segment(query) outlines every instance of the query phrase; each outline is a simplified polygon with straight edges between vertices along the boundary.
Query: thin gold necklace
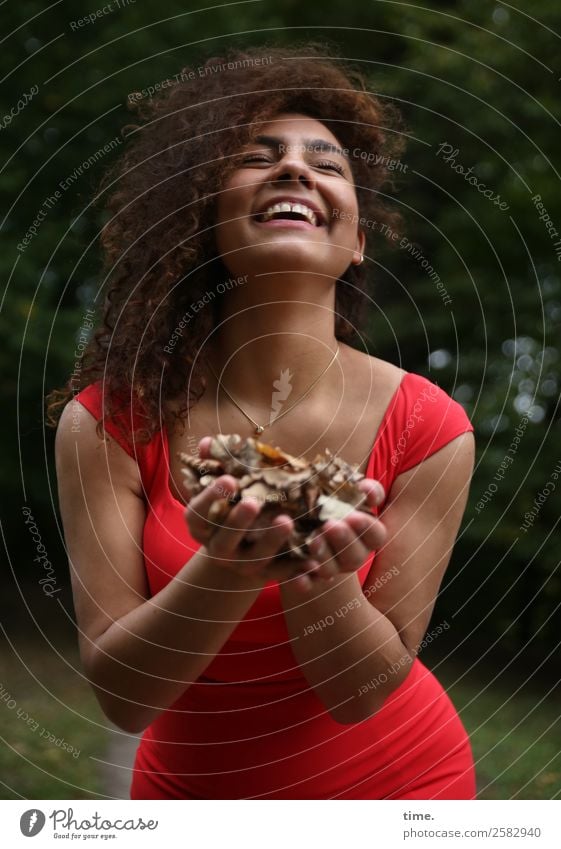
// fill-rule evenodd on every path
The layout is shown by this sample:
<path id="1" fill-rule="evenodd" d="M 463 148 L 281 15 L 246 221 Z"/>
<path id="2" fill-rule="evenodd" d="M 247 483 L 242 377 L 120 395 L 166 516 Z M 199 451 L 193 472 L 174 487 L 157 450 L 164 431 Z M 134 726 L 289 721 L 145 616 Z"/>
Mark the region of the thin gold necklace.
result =
<path id="1" fill-rule="evenodd" d="M 210 362 L 208 364 L 218 384 L 224 391 L 230 399 L 249 421 L 254 425 L 256 434 L 260 434 L 268 427 L 290 412 L 295 407 L 308 395 L 333 363 L 339 354 L 340 347 L 338 342 L 335 353 L 328 364 L 307 390 L 293 405 L 283 412 L 275 417 L 274 421 L 264 425 L 260 425 L 250 416 L 246 413 L 236 400 L 221 383 Z"/>

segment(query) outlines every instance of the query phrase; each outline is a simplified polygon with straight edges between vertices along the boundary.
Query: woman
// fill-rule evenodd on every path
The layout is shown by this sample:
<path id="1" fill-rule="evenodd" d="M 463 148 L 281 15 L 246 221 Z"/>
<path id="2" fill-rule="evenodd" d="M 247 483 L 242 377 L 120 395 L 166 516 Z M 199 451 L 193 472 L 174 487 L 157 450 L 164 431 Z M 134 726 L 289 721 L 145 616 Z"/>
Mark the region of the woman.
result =
<path id="1" fill-rule="evenodd" d="M 85 670 L 105 714 L 126 732 L 144 732 L 133 771 L 131 798 L 388 799 L 467 799 L 475 796 L 473 759 L 467 734 L 449 698 L 417 657 L 466 504 L 474 457 L 473 429 L 462 408 L 432 382 L 348 345 L 365 319 L 367 240 L 398 232 L 400 217 L 385 206 L 381 189 L 390 181 L 385 165 L 401 152 L 398 113 L 367 92 L 362 78 L 312 45 L 300 49 L 251 50 L 206 62 L 196 82 L 188 68 L 153 100 L 132 96 L 142 122 L 131 127 L 128 150 L 106 180 L 110 217 L 101 234 L 110 286 L 101 323 L 80 376 L 52 400 L 53 417 L 62 406 L 56 448 L 60 498 Z M 224 524 L 215 528 L 207 515 L 214 499 L 236 493 L 237 479 L 227 475 L 185 504 L 178 453 L 208 455 L 210 436 L 220 432 L 255 436 L 310 459 L 326 447 L 359 467 L 372 516 L 356 511 L 343 521 L 327 521 L 303 564 L 275 557 L 290 533 L 293 519 L 281 514 L 264 531 L 254 528 L 261 504 L 235 505 Z"/>

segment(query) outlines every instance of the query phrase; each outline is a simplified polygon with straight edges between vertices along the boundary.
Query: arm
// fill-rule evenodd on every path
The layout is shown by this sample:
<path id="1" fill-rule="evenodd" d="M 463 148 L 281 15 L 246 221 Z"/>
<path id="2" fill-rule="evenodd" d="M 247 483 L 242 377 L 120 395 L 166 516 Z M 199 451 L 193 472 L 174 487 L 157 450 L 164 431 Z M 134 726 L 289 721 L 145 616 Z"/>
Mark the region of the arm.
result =
<path id="1" fill-rule="evenodd" d="M 63 412 L 56 437 L 56 459 L 60 504 L 68 553 L 79 636 L 80 652 L 85 672 L 106 715 L 119 727 L 134 733 L 142 730 L 162 711 L 171 705 L 204 671 L 257 598 L 268 578 L 244 577 L 214 564 L 203 545 L 164 589 L 150 599 L 142 551 L 142 539 L 145 511 L 138 465 L 111 437 L 103 443 L 97 435 L 95 419 L 77 402 L 70 402 Z"/>
<path id="2" fill-rule="evenodd" d="M 315 589 L 308 603 L 296 597 L 289 585 L 281 587 L 283 606 L 294 653 L 308 681 L 335 720 L 344 724 L 360 721 L 373 715 L 388 697 L 406 678 L 427 628 L 466 505 L 474 460 L 474 438 L 465 432 L 416 467 L 400 475 L 394 482 L 381 518 L 388 534 L 387 541 L 379 551 L 362 589 L 355 574 L 335 577 L 332 589 Z M 363 564 L 372 545 L 365 548 L 360 539 L 360 529 L 347 528 L 347 542 L 336 542 L 333 533 L 326 530 L 325 536 L 338 559 L 355 551 L 356 568 Z M 392 575 L 385 583 L 376 579 L 383 573 Z"/>

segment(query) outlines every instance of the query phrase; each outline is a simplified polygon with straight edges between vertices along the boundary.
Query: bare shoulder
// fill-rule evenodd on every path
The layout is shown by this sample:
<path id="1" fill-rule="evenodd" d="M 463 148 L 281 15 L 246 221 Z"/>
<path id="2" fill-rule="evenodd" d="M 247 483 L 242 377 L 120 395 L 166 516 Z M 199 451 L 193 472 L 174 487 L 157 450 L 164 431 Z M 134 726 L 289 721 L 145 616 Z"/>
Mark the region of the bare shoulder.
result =
<path id="1" fill-rule="evenodd" d="M 110 476 L 114 481 L 118 481 L 137 494 L 141 494 L 142 489 L 138 464 L 118 443 L 107 434 L 99 436 L 96 419 L 77 400 L 70 400 L 63 410 L 58 424 L 55 441 L 55 459 L 59 481 L 77 474 L 87 475 L 89 480 Z"/>
<path id="2" fill-rule="evenodd" d="M 390 393 L 394 392 L 407 372 L 394 364 L 346 345 L 341 345 L 350 372 L 355 380 L 358 374 L 362 380 L 370 381 L 378 393 L 386 391 Z"/>
<path id="3" fill-rule="evenodd" d="M 403 377 L 407 374 L 406 370 L 394 364 L 371 355 L 366 354 L 364 355 L 368 360 L 371 368 L 374 374 L 379 376 L 380 379 L 384 379 L 394 386 L 397 387 Z"/>

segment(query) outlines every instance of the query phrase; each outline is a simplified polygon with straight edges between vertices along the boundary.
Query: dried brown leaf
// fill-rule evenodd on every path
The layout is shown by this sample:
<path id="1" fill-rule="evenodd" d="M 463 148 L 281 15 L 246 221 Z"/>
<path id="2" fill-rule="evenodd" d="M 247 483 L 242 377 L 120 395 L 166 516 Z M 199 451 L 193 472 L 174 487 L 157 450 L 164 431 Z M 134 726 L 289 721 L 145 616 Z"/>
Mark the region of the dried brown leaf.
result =
<path id="1" fill-rule="evenodd" d="M 308 544 L 312 537 L 312 532 L 329 519 L 343 519 L 355 509 L 370 513 L 370 509 L 365 506 L 366 496 L 356 484 L 364 478 L 356 465 L 349 464 L 342 458 L 334 455 L 327 449 L 311 461 L 288 454 L 278 447 L 250 438 L 244 439 L 238 434 L 219 434 L 212 438 L 207 460 L 181 453 L 185 486 L 191 494 L 197 494 L 222 474 L 232 475 L 238 479 L 239 492 L 228 499 L 216 499 L 208 512 L 210 521 L 218 525 L 224 522 L 233 506 L 240 500 L 256 498 L 263 506 L 251 530 L 269 528 L 273 517 L 283 512 L 293 518 L 293 534 L 277 556 L 303 560 L 310 555 Z"/>

